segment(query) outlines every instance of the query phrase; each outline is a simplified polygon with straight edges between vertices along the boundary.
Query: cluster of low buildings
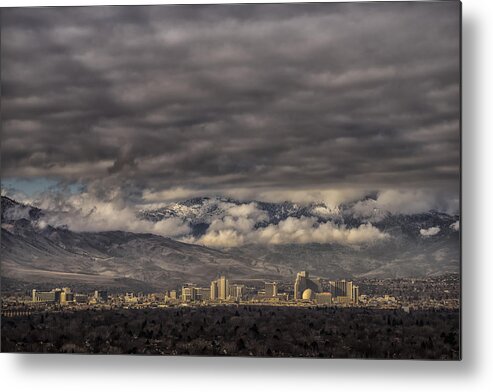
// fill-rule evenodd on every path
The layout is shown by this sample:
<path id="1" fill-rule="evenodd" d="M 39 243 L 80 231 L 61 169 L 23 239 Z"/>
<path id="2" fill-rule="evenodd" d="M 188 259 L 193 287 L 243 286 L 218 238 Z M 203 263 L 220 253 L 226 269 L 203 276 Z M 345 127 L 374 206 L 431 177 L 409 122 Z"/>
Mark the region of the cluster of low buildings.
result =
<path id="1" fill-rule="evenodd" d="M 224 275 L 212 281 L 209 287 L 200 287 L 193 283 L 187 283 L 182 286 L 180 296 L 175 289 L 165 293 L 165 301 L 170 302 L 182 302 L 186 303 L 193 302 L 238 302 L 246 300 L 254 301 L 269 300 L 288 300 L 287 294 L 278 292 L 278 283 L 270 281 L 264 283 L 264 289 L 255 291 L 243 284 L 237 283 L 233 283 Z"/>
<path id="2" fill-rule="evenodd" d="M 345 280 L 329 281 L 328 286 L 324 289 L 322 284 L 319 278 L 310 278 L 308 271 L 302 271 L 297 274 L 294 286 L 294 300 L 312 301 L 328 305 L 333 303 L 349 305 L 354 304 L 358 304 L 359 300 L 359 287 L 353 284 L 353 282 Z"/>
<path id="3" fill-rule="evenodd" d="M 63 288 L 55 288 L 49 291 L 41 291 L 34 289 L 32 291 L 32 303 L 42 303 L 63 304 L 61 305 L 70 304 L 104 303 L 108 301 L 108 292 L 105 290 L 96 290 L 92 296 L 86 294 L 73 292 L 68 286 Z"/>

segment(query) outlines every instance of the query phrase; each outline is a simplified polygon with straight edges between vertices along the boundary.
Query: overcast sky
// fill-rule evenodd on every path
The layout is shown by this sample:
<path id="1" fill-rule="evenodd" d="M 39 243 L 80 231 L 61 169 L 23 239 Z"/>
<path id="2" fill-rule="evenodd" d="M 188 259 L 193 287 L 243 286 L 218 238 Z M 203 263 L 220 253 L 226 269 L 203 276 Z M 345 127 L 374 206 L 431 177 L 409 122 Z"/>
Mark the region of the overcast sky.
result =
<path id="1" fill-rule="evenodd" d="M 1 31 L 2 109 L 2 192 L 33 194 L 49 187 L 62 192 L 91 194 L 91 200 L 103 199 L 138 205 L 201 195 L 226 195 L 247 199 L 340 202 L 372 192 L 399 192 L 406 204 L 420 201 L 431 208 L 457 209 L 459 196 L 460 112 L 460 6 L 458 2 L 408 3 L 98 7 L 37 9 L 2 9 Z"/>

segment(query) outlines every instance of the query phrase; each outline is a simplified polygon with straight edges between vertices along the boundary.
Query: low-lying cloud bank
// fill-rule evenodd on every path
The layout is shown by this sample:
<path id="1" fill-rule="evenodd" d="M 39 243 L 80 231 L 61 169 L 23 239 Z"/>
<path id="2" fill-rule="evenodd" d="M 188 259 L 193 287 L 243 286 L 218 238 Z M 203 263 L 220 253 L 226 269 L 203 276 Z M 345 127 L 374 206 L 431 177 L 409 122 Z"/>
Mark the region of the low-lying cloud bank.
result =
<path id="1" fill-rule="evenodd" d="M 451 197 L 447 192 L 431 188 L 408 189 L 404 188 L 387 188 L 379 189 L 350 187 L 337 189 L 321 186 L 317 188 L 305 188 L 298 190 L 291 190 L 271 188 L 262 189 L 254 188 L 244 188 L 238 187 L 226 189 L 193 189 L 180 186 L 162 191 L 154 191 L 150 189 L 143 189 L 140 203 L 142 208 L 150 209 L 163 207 L 171 203 L 197 197 L 214 197 L 218 195 L 238 200 L 253 200 L 267 202 L 281 203 L 287 201 L 304 205 L 312 203 L 323 203 L 329 209 L 326 214 L 330 214 L 342 204 L 354 203 L 352 210 L 355 216 L 362 218 L 372 217 L 376 221 L 375 212 L 377 210 L 394 214 L 410 214 L 427 212 L 433 210 L 454 214 L 459 212 L 459 197 Z M 374 196 L 365 199 L 369 194 Z"/>
<path id="2" fill-rule="evenodd" d="M 420 229 L 420 234 L 425 237 L 433 236 L 439 233 L 440 232 L 440 228 L 438 227 L 430 227 L 432 228 L 424 229 Z"/>
<path id="3" fill-rule="evenodd" d="M 42 209 L 45 214 L 35 223 L 40 230 L 50 225 L 56 227 L 65 226 L 74 231 L 110 231 L 119 230 L 140 233 L 151 233 L 205 246 L 220 248 L 236 247 L 248 244 L 257 244 L 272 245 L 279 244 L 334 243 L 348 245 L 357 245 L 386 239 L 390 237 L 369 223 L 363 224 L 356 228 L 348 228 L 344 225 L 337 225 L 331 222 L 323 223 L 318 222 L 316 217 L 289 217 L 275 224 L 268 224 L 269 217 L 266 212 L 259 208 L 256 202 L 240 204 L 221 202 L 216 206 L 221 212 L 220 216 L 211 216 L 206 233 L 198 238 L 192 236 L 190 226 L 187 220 L 180 216 L 172 217 L 155 222 L 137 218 L 135 206 L 126 202 L 117 188 L 107 188 L 102 196 L 97 192 L 101 189 L 95 187 L 78 194 L 62 195 L 49 194 L 30 202 Z M 29 212 L 23 208 L 20 218 L 24 217 Z M 20 214 L 15 209 L 13 218 Z"/>
<path id="4" fill-rule="evenodd" d="M 422 189 L 416 190 L 404 190 L 389 189 L 378 192 L 376 199 L 367 199 L 362 201 L 358 201 L 353 207 L 354 216 L 365 218 L 371 217 L 376 221 L 379 216 L 375 211 L 381 211 L 393 214 L 408 214 L 423 213 L 432 210 L 437 210 L 449 213 L 456 213 L 459 209 L 459 199 L 449 198 L 437 192 Z"/>
<path id="5" fill-rule="evenodd" d="M 279 213 L 267 210 L 256 201 L 239 202 L 223 198 L 213 198 L 185 203 L 157 203 L 165 210 L 153 210 L 157 205 L 142 203 L 143 195 L 150 195 L 144 190 L 133 190 L 105 181 L 94 181 L 75 193 L 59 188 L 38 194 L 32 198 L 24 197 L 18 201 L 41 208 L 44 213 L 36 223 L 38 228 L 65 226 L 74 231 L 111 231 L 118 230 L 137 233 L 150 233 L 186 242 L 217 248 L 237 247 L 249 244 L 274 245 L 281 244 L 304 244 L 311 243 L 353 245 L 368 244 L 387 239 L 391 237 L 374 225 L 389 214 L 399 215 L 427 212 L 442 201 L 436 194 L 422 190 L 382 190 L 356 202 L 357 192 L 344 194 L 343 203 L 334 207 L 327 204 L 300 203 L 299 206 L 308 206 L 308 215 L 298 215 L 274 219 L 270 215 Z M 24 206 L 4 212 L 8 219 L 28 218 L 29 209 Z M 348 227 L 341 223 L 340 217 L 348 212 L 363 222 L 359 227 Z M 208 224 L 205 234 L 197 236 L 192 231 L 192 221 Z M 419 230 L 422 237 L 435 236 L 441 231 L 441 227 L 430 227 Z M 141 216 L 142 208 L 146 208 L 157 217 Z M 451 230 L 458 231 L 461 225 L 458 220 L 450 225 Z M 454 200 L 448 204 L 453 208 Z"/>
<path id="6" fill-rule="evenodd" d="M 344 226 L 337 226 L 330 222 L 324 223 L 317 223 L 316 219 L 304 217 L 300 218 L 290 217 L 276 224 L 272 224 L 264 228 L 260 228 L 245 232 L 241 230 L 241 224 L 237 226 L 228 228 L 215 229 L 211 226 L 207 233 L 196 241 L 191 241 L 210 247 L 221 247 L 223 248 L 240 246 L 251 243 L 269 245 L 318 243 L 323 244 L 330 243 L 334 243 L 346 245 L 357 245 L 387 239 L 389 235 L 380 231 L 369 223 L 360 225 L 358 228 L 351 228 L 349 229 Z"/>
<path id="7" fill-rule="evenodd" d="M 333 243 L 349 245 L 356 245 L 386 239 L 389 235 L 380 231 L 370 223 L 360 225 L 358 228 L 347 228 L 343 225 L 339 226 L 331 222 L 319 223 L 315 217 L 290 217 L 275 224 L 270 224 L 263 227 L 258 225 L 267 220 L 265 212 L 258 209 L 256 203 L 252 203 L 230 207 L 223 218 L 213 220 L 204 235 L 197 239 L 188 237 L 186 241 L 195 243 L 210 247 L 224 248 L 241 246 L 247 244 L 253 244 L 275 245 L 282 244 Z"/>
<path id="8" fill-rule="evenodd" d="M 150 233 L 170 237 L 174 237 L 189 234 L 189 225 L 181 219 L 175 218 L 154 222 L 137 219 L 135 207 L 127 201 L 119 188 L 113 188 L 109 186 L 101 193 L 101 183 L 88 188 L 83 192 L 75 194 L 49 192 L 39 196 L 34 200 L 24 199 L 24 203 L 30 204 L 42 209 L 44 214 L 37 222 L 38 228 L 43 228 L 49 225 L 56 227 L 65 226 L 71 230 L 81 232 L 86 231 L 90 232 L 119 230 L 138 233 Z"/>

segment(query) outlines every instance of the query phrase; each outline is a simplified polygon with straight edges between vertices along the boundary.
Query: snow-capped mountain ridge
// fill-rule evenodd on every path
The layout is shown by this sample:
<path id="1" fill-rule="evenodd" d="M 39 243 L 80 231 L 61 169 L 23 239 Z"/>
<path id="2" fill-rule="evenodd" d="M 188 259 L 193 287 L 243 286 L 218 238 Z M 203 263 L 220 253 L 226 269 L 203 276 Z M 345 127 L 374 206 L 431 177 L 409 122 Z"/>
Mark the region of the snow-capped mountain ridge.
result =
<path id="1" fill-rule="evenodd" d="M 281 203 L 266 202 L 253 200 L 249 201 L 241 201 L 223 197 L 203 197 L 180 201 L 171 203 L 163 207 L 155 209 L 143 209 L 138 212 L 138 218 L 156 221 L 173 217 L 179 217 L 193 223 L 211 223 L 211 220 L 223 217 L 226 212 L 233 206 L 252 205 L 267 214 L 268 218 L 266 221 L 270 223 L 276 223 L 289 217 L 301 217 L 301 216 L 322 218 L 329 216 L 335 216 L 339 213 L 338 209 L 331 210 L 323 203 L 311 203 L 306 205 L 302 205 L 285 201 Z"/>
<path id="2" fill-rule="evenodd" d="M 458 217 L 434 211 L 410 215 L 385 214 L 385 218 L 373 223 L 378 230 L 388 235 L 384 241 L 364 242 L 355 246 L 341 242 L 273 243 L 245 243 L 240 246 L 226 249 L 199 246 L 154 234 L 129 232 L 120 230 L 106 231 L 77 232 L 63 226 L 40 225 L 39 223 L 48 212 L 2 197 L 2 276 L 27 282 L 64 282 L 68 279 L 75 282 L 109 285 L 116 284 L 115 279 L 132 279 L 132 284 L 162 286 L 188 281 L 204 282 L 225 271 L 233 278 L 276 278 L 290 279 L 296 271 L 306 269 L 317 272 L 321 276 L 337 278 L 365 276 L 383 277 L 398 276 L 426 276 L 459 271 L 460 249 Z M 168 210 L 194 221 L 191 225 L 198 239 L 211 225 L 205 222 L 216 220 L 229 220 L 242 214 L 257 217 L 262 225 L 273 225 L 276 221 L 312 213 L 313 209 L 325 207 L 319 205 L 301 206 L 289 203 L 236 202 L 229 199 L 207 198 L 179 204 Z M 345 228 L 358 226 L 362 220 L 349 213 L 347 208 L 337 211 L 317 211 L 317 217 L 332 222 L 339 218 Z"/>
<path id="3" fill-rule="evenodd" d="M 232 207 L 249 206 L 259 211 L 263 218 L 258 220 L 255 227 L 265 227 L 272 224 L 276 224 L 289 218 L 312 218 L 321 223 L 331 222 L 338 226 L 342 225 L 349 228 L 357 227 L 363 224 L 369 223 L 376 227 L 384 229 L 394 226 L 402 227 L 406 232 L 405 226 L 411 227 L 416 235 L 420 229 L 437 226 L 446 231 L 450 229 L 450 225 L 459 220 L 459 216 L 433 210 L 412 214 L 394 214 L 382 208 L 373 208 L 370 214 L 361 214 L 355 207 L 358 202 L 343 204 L 333 209 L 321 202 L 302 205 L 286 201 L 281 203 L 265 202 L 252 200 L 248 201 L 241 201 L 223 197 L 203 197 L 172 203 L 157 209 L 145 209 L 138 212 L 138 218 L 155 222 L 171 218 L 179 218 L 190 225 L 195 233 L 200 235 L 214 220 L 221 220 L 230 214 Z M 375 200 L 368 197 L 362 200 Z"/>

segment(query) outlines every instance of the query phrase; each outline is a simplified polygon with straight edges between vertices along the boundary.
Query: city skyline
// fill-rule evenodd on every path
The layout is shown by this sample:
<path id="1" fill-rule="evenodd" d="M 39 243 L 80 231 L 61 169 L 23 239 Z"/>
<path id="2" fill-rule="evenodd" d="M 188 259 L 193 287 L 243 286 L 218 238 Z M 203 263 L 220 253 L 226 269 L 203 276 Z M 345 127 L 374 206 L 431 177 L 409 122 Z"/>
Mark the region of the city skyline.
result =
<path id="1" fill-rule="evenodd" d="M 425 279 L 400 279 L 413 288 L 414 294 L 409 297 L 385 294 L 391 286 L 395 286 L 394 279 L 359 281 L 369 288 L 370 293 L 360 293 L 359 286 L 350 280 L 332 280 L 325 278 L 310 278 L 308 271 L 299 271 L 293 282 L 283 282 L 263 281 L 263 285 L 252 285 L 245 281 L 231 283 L 225 274 L 211 282 L 211 287 L 222 282 L 224 293 L 215 292 L 207 287 L 200 287 L 193 283 L 184 283 L 179 290 L 174 289 L 161 292 L 142 293 L 111 291 L 104 289 L 97 289 L 90 292 L 74 290 L 69 287 L 53 288 L 47 292 L 33 288 L 30 299 L 19 293 L 6 299 L 3 310 L 9 312 L 24 311 L 34 305 L 31 311 L 40 309 L 38 305 L 66 305 L 90 306 L 123 304 L 148 307 L 157 304 L 161 307 L 190 306 L 244 305 L 297 306 L 315 305 L 324 306 L 360 307 L 370 309 L 399 309 L 408 312 L 412 309 L 416 310 L 429 307 L 436 310 L 443 309 L 458 309 L 459 303 L 455 292 L 458 288 L 458 276 L 448 275 L 429 279 L 440 283 L 446 289 L 442 292 L 447 300 L 425 302 L 412 298 L 416 293 L 416 283 L 420 281 L 421 289 L 425 293 L 433 287 L 427 285 Z M 303 283 L 301 294 L 297 294 L 301 280 L 316 279 L 311 284 Z M 410 290 L 402 286 L 400 292 Z M 280 284 L 283 288 L 278 291 L 276 287 Z M 383 292 L 376 288 L 383 285 Z M 431 299 L 430 292 L 425 298 Z"/>
<path id="2" fill-rule="evenodd" d="M 286 286 L 286 282 L 268 281 L 263 281 L 264 288 L 260 289 L 246 286 L 245 281 L 239 282 L 235 281 L 231 282 L 226 275 L 222 274 L 218 278 L 211 281 L 210 287 L 201 287 L 194 283 L 190 282 L 181 284 L 181 295 L 174 289 L 165 291 L 164 301 L 173 300 L 184 303 L 190 302 L 227 301 L 239 301 L 247 298 L 253 299 L 257 302 L 274 299 L 293 302 L 302 301 L 316 301 L 316 294 L 331 294 L 330 302 L 324 301 L 325 305 L 332 303 L 332 297 L 336 300 L 341 297 L 340 303 L 352 303 L 357 304 L 359 295 L 358 286 L 353 286 L 353 282 L 345 279 L 339 280 L 333 280 L 323 279 L 328 282 L 327 287 L 329 291 L 324 291 L 321 283 L 321 278 L 316 278 L 316 284 L 309 280 L 307 271 L 300 271 L 297 275 L 293 285 L 293 289 L 284 290 L 278 288 L 279 283 Z M 32 289 L 32 303 L 43 302 L 66 304 L 72 302 L 88 303 L 89 295 L 74 292 L 68 286 L 44 291 Z M 97 289 L 92 296 L 97 302 L 108 300 L 108 290 Z M 124 297 L 132 302 L 136 298 L 133 292 L 127 292 Z M 299 281 L 300 277 L 311 283 L 303 282 L 302 288 Z M 303 298 L 306 293 L 311 298 Z M 79 294 L 79 300 L 76 299 Z"/>

